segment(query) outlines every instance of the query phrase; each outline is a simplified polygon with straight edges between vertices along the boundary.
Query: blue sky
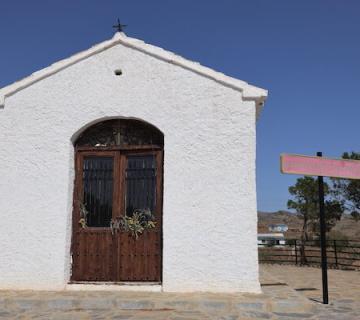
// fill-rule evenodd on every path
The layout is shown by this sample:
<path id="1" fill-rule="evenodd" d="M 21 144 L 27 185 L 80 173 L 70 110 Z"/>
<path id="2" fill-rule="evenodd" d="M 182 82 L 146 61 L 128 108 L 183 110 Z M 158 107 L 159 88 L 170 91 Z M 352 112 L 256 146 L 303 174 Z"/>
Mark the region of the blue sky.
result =
<path id="1" fill-rule="evenodd" d="M 326 156 L 337 157 L 345 151 L 360 151 L 359 138 L 360 102 L 360 0 L 308 0 L 296 1 L 282 0 L 270 1 L 266 0 L 220 1 L 198 0 L 167 1 L 161 0 L 124 1 L 76 0 L 48 1 L 0 0 L 0 87 L 7 85 L 41 68 L 111 37 L 113 33 L 112 26 L 118 17 L 127 25 L 126 34 L 172 51 L 232 76 L 269 90 L 269 97 L 258 125 L 257 181 L 259 210 L 268 211 L 286 209 L 289 185 L 293 184 L 297 177 L 281 175 L 279 171 L 279 156 L 281 152 L 299 153 L 312 155 L 321 150 Z"/>

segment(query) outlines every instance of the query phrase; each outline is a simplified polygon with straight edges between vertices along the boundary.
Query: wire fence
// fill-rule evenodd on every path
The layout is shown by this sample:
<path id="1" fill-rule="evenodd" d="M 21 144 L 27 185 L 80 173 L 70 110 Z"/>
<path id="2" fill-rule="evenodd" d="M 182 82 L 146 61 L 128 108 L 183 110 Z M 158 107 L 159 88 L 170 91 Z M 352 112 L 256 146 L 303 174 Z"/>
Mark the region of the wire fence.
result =
<path id="1" fill-rule="evenodd" d="M 285 264 L 305 265 L 314 266 L 320 266 L 321 262 L 321 255 L 320 240 L 313 240 L 303 241 L 295 239 L 288 239 L 283 245 L 275 241 L 258 244 L 259 262 L 262 263 Z M 352 240 L 327 240 L 327 252 L 328 268 L 334 268 L 352 270 L 360 270 L 360 241 Z"/>

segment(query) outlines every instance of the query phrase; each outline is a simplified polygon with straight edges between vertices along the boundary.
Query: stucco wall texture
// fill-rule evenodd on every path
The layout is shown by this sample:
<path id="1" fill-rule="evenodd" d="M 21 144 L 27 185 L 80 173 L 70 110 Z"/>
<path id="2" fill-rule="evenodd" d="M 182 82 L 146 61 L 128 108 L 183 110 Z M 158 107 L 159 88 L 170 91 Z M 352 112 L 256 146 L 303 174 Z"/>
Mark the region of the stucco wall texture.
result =
<path id="1" fill-rule="evenodd" d="M 254 101 L 243 101 L 241 92 L 225 86 L 196 73 L 119 44 L 79 62 L 8 97 L 5 108 L 0 110 L 0 217 L 0 289 L 32 289 L 63 290 L 69 280 L 71 269 L 70 255 L 73 183 L 74 179 L 74 152 L 72 142 L 85 127 L 100 120 L 113 117 L 141 119 L 154 125 L 165 134 L 163 232 L 163 290 L 179 292 L 203 291 L 224 292 L 259 292 L 256 228 L 257 223 L 255 173 L 256 133 L 256 109 Z M 114 69 L 121 69 L 123 73 L 120 77 L 114 74 Z"/>

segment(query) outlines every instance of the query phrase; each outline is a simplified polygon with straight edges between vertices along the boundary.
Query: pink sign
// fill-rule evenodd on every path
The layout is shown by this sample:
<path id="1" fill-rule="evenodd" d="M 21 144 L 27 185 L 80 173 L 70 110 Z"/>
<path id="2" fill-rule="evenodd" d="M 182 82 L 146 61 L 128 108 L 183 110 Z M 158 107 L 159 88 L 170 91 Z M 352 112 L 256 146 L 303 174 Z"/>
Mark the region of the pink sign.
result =
<path id="1" fill-rule="evenodd" d="M 354 160 L 332 159 L 320 157 L 299 155 L 283 154 L 281 157 L 281 173 L 294 174 L 313 176 L 324 176 L 340 178 L 351 179 L 360 179 L 360 160 Z"/>

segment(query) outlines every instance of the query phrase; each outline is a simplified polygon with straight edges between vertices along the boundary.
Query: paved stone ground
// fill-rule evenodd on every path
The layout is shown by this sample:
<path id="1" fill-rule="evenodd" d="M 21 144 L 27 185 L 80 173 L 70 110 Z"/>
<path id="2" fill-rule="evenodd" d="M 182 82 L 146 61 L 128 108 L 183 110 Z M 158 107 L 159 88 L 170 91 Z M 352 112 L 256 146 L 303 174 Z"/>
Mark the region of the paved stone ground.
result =
<path id="1" fill-rule="evenodd" d="M 263 291 L 261 295 L 241 294 L 174 294 L 122 292 L 77 292 L 71 291 L 63 292 L 19 291 L 0 291 L 0 319 L 127 319 L 136 320 L 147 319 L 151 320 L 160 319 L 178 320 L 203 319 L 243 320 L 250 319 L 345 319 L 360 319 L 360 272 L 333 270 L 329 270 L 330 298 L 330 305 L 325 306 L 321 304 L 321 269 L 284 266 L 261 265 L 261 280 Z"/>
<path id="2" fill-rule="evenodd" d="M 293 290 L 305 297 L 313 304 L 313 315 L 310 319 L 326 319 L 330 320 L 335 319 L 360 319 L 360 271 L 328 270 L 329 293 L 329 305 L 322 305 L 322 292 L 321 269 L 317 268 L 288 266 L 261 265 L 262 282 L 266 283 L 266 279 L 275 278 L 280 282 L 285 283 Z"/>

